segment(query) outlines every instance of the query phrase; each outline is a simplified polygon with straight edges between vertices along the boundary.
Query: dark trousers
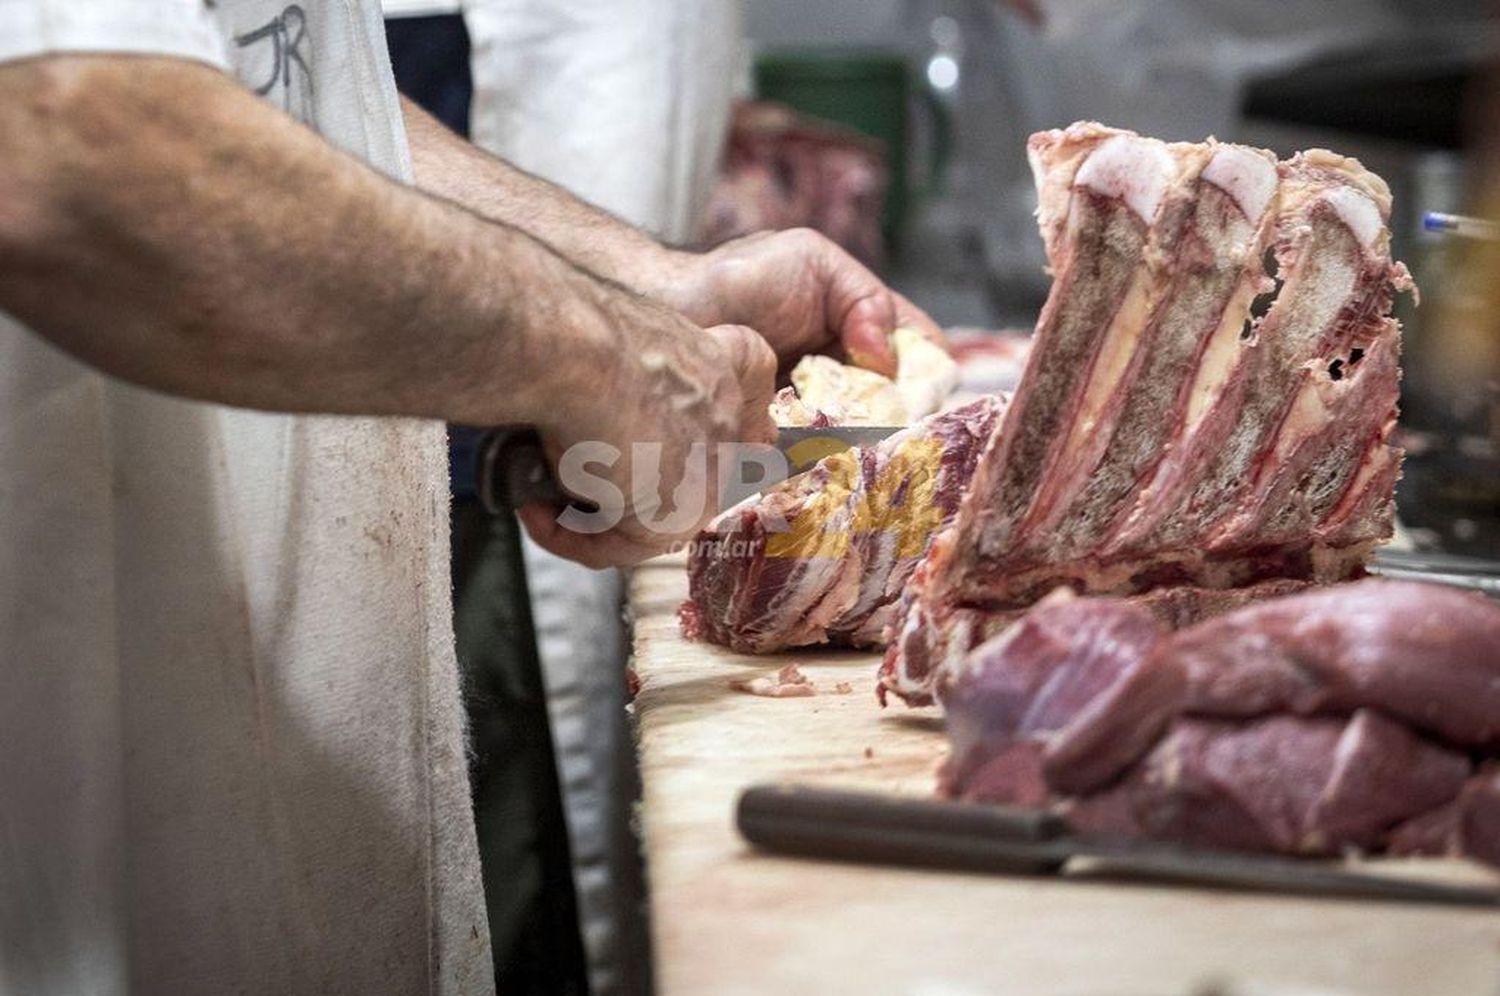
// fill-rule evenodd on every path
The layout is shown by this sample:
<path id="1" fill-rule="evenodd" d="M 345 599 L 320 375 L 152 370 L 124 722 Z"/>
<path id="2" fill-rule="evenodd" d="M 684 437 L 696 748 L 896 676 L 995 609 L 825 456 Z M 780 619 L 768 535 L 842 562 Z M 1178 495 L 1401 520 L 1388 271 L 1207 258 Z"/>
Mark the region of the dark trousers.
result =
<path id="1" fill-rule="evenodd" d="M 455 132 L 467 138 L 473 89 L 470 65 L 470 43 L 462 15 L 442 15 L 392 18 L 385 21 L 388 46 L 398 90 Z"/>
<path id="2" fill-rule="evenodd" d="M 517 522 L 512 515 L 491 516 L 474 501 L 458 500 L 453 505 L 452 546 L 456 637 L 473 749 L 471 776 L 482 875 L 500 993 L 583 993 L 587 991 L 585 963 L 578 926 L 571 861 L 541 669 L 532 624 Z"/>

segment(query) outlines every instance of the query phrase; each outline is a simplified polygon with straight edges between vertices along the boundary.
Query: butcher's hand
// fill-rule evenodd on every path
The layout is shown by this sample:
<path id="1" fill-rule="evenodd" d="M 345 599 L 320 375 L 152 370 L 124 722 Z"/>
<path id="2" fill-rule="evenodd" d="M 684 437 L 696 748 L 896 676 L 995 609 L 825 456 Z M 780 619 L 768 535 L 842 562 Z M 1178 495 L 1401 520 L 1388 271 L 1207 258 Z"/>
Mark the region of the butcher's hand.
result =
<path id="1" fill-rule="evenodd" d="M 944 337 L 935 322 L 826 237 L 807 228 L 755 234 L 729 242 L 703 255 L 677 254 L 672 263 L 676 276 L 659 295 L 690 318 L 704 325 L 731 323 L 753 327 L 772 345 L 784 369 L 806 353 L 829 353 L 846 357 L 850 362 L 892 376 L 897 366 L 889 335 L 897 328 L 909 326 L 941 345 Z"/>
<path id="2" fill-rule="evenodd" d="M 633 564 L 689 541 L 718 509 L 718 447 L 730 443 L 770 444 L 776 431 L 767 411 L 773 395 L 777 359 L 764 340 L 750 328 L 728 324 L 703 330 L 666 308 L 636 298 L 611 306 L 620 346 L 615 362 L 603 368 L 577 370 L 571 382 L 585 387 L 568 393 L 541 428 L 559 483 L 570 493 L 599 505 L 597 512 L 532 505 L 517 510 L 522 523 L 540 547 L 595 569 Z"/>

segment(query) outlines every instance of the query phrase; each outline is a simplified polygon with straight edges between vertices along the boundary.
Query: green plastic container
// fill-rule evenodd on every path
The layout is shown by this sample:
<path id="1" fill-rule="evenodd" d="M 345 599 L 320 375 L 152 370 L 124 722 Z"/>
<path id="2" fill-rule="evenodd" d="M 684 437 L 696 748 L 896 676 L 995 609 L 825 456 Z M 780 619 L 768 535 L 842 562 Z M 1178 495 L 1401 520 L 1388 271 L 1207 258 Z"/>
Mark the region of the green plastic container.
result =
<path id="1" fill-rule="evenodd" d="M 888 242 L 895 247 L 910 203 L 907 174 L 909 124 L 908 115 L 909 75 L 906 59 L 899 54 L 878 49 L 782 49 L 761 54 L 755 62 L 756 93 L 763 99 L 780 102 L 806 114 L 848 126 L 881 141 L 886 146 L 891 172 L 891 180 L 882 223 Z"/>

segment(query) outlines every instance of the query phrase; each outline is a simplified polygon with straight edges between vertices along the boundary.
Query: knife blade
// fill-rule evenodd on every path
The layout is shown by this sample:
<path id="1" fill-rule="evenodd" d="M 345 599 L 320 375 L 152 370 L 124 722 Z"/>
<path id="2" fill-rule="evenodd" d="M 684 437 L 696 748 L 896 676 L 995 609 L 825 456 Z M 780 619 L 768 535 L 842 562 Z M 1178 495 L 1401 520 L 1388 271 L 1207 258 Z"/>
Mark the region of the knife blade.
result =
<path id="1" fill-rule="evenodd" d="M 768 454 L 765 447 L 745 445 L 732 448 L 729 459 L 721 461 L 720 510 L 731 507 L 783 481 L 808 471 L 822 459 L 844 451 L 872 446 L 907 428 L 903 426 L 835 426 L 831 427 L 782 427 L 778 429 L 773 453 Z"/>
<path id="2" fill-rule="evenodd" d="M 534 503 L 562 506 L 571 504 L 590 511 L 598 506 L 566 491 L 557 481 L 539 434 L 533 426 L 500 426 L 485 433 L 477 450 L 475 471 L 481 503 L 492 514 Z M 774 447 L 781 460 L 767 461 L 765 447 L 740 446 L 733 451 L 732 466 L 720 468 L 724 480 L 720 505 L 724 509 L 787 478 L 806 471 L 824 457 L 853 448 L 872 445 L 908 427 L 902 426 L 852 426 L 848 427 L 789 427 L 779 429 Z"/>
<path id="3" fill-rule="evenodd" d="M 1395 550 L 1384 548 L 1377 550 L 1370 568 L 1371 573 L 1391 579 L 1430 582 L 1478 591 L 1494 599 L 1500 599 L 1500 561 L 1490 560 L 1458 555 Z"/>
<path id="4" fill-rule="evenodd" d="M 826 456 L 852 448 L 862 448 L 874 445 L 909 427 L 905 426 L 836 426 L 832 427 L 782 427 L 778 429 L 775 446 L 787 459 L 791 476 L 804 471 Z"/>
<path id="5" fill-rule="evenodd" d="M 1169 842 L 1076 835 L 1058 816 L 1018 808 L 900 797 L 791 785 L 759 785 L 742 792 L 735 817 L 740 833 L 756 847 L 782 854 L 847 861 L 1009 874 L 1057 874 L 1069 880 L 1104 876 L 1191 885 L 1308 896 L 1500 908 L 1500 889 L 1355 872 L 1313 860 L 1181 846 Z"/>

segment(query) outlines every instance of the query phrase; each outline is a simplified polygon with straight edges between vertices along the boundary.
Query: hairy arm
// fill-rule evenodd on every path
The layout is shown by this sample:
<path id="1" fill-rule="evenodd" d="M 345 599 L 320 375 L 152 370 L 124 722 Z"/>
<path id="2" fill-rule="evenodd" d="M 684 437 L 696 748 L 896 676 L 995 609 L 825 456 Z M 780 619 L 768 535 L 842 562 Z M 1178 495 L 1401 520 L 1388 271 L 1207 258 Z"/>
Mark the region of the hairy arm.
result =
<path id="1" fill-rule="evenodd" d="M 595 567 L 637 561 L 692 533 L 714 507 L 706 500 L 696 520 L 659 524 L 654 513 L 689 475 L 694 447 L 767 437 L 775 357 L 761 339 L 745 327 L 702 330 L 668 308 L 579 268 L 533 236 L 391 181 L 343 153 L 209 68 L 169 59 L 66 56 L 0 65 L 0 307 L 81 360 L 118 377 L 176 395 L 270 410 L 435 417 L 474 424 L 524 422 L 539 426 L 554 457 L 578 442 L 604 444 L 616 454 L 650 441 L 663 453 L 655 486 L 635 481 L 623 461 L 602 472 L 619 498 L 605 532 L 572 534 L 541 506 L 522 511 L 543 546 Z"/>
<path id="2" fill-rule="evenodd" d="M 760 233 L 701 254 L 667 248 L 626 223 L 583 202 L 557 186 L 518 169 L 457 136 L 409 100 L 402 101 L 418 187 L 481 214 L 543 237 L 571 259 L 683 314 L 703 326 L 730 323 L 753 327 L 772 344 L 785 367 L 807 352 L 842 352 L 869 368 L 893 373 L 895 360 L 887 338 L 896 326 L 910 326 L 941 342 L 941 333 L 932 320 L 823 236 L 808 230 Z"/>
<path id="3" fill-rule="evenodd" d="M 171 59 L 66 56 L 0 65 L 0 306 L 60 347 L 108 373 L 166 392 L 242 406 L 279 410 L 428 416 L 475 423 L 564 419 L 568 377 L 608 368 L 631 297 L 585 273 L 530 235 L 410 190 L 374 172 L 209 68 Z"/>
<path id="4" fill-rule="evenodd" d="M 664 297 L 664 282 L 689 262 L 690 254 L 671 251 L 641 231 L 601 209 L 588 204 L 558 186 L 514 166 L 458 136 L 405 96 L 401 98 L 417 187 L 465 207 L 478 214 L 541 235 L 562 254 L 597 273 L 655 297 Z"/>

